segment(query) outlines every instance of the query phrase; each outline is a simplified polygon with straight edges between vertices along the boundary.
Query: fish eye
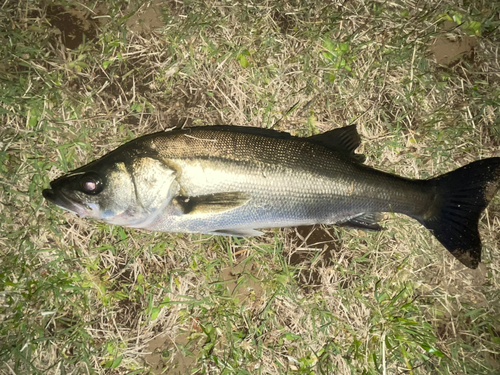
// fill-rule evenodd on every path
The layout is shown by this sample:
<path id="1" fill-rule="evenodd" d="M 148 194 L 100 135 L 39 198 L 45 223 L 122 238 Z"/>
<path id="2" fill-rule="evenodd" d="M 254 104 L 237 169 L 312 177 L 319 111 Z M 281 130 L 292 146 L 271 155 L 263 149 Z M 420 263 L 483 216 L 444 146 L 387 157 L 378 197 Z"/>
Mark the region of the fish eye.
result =
<path id="1" fill-rule="evenodd" d="M 101 192 L 103 188 L 103 184 L 101 178 L 95 173 L 90 172 L 83 175 L 81 177 L 79 181 L 80 182 L 80 186 L 83 192 L 87 194 L 94 195 L 95 195 Z"/>

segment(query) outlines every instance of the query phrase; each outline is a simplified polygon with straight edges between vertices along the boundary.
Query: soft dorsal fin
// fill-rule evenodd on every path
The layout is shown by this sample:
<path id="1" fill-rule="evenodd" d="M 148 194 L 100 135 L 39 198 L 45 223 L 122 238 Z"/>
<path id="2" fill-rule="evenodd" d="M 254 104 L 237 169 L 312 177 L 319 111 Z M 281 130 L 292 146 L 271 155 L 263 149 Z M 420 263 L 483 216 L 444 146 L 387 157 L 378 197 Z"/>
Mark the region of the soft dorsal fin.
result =
<path id="1" fill-rule="evenodd" d="M 345 127 L 336 129 L 306 138 L 309 141 L 323 146 L 332 150 L 342 152 L 361 163 L 365 162 L 365 156 L 361 154 L 357 154 L 354 152 L 361 142 L 361 140 L 355 125 L 350 125 Z"/>

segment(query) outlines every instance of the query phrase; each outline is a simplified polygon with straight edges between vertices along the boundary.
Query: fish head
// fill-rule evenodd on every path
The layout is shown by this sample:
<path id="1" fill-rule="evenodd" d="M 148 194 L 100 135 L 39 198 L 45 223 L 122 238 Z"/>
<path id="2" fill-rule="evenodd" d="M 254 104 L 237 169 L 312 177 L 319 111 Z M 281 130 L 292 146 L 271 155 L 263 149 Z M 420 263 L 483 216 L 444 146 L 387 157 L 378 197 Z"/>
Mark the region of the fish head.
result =
<path id="1" fill-rule="evenodd" d="M 112 222 L 125 213 L 134 205 L 135 197 L 133 180 L 124 163 L 118 162 L 114 163 L 92 163 L 50 182 L 50 189 L 43 190 L 42 195 L 49 201 L 66 210 L 83 217 L 88 217 L 108 222 Z"/>
<path id="2" fill-rule="evenodd" d="M 120 149 L 102 158 L 69 173 L 51 182 L 50 189 L 43 190 L 42 194 L 49 201 L 66 210 L 83 217 L 94 218 L 112 224 L 140 228 L 146 226 L 160 214 L 178 192 L 178 185 L 175 181 L 177 171 L 155 155 L 146 155 L 135 149 Z"/>

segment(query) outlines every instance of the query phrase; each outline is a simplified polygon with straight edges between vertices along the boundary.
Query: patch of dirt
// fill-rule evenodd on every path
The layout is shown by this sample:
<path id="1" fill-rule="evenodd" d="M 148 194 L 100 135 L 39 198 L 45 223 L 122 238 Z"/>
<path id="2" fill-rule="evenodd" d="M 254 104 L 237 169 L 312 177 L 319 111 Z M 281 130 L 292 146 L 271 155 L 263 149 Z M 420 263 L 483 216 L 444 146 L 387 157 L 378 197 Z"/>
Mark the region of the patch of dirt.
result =
<path id="1" fill-rule="evenodd" d="M 198 352 L 192 348 L 188 349 L 188 332 L 175 337 L 174 343 L 166 333 L 155 338 L 148 343 L 147 351 L 152 353 L 144 357 L 147 364 L 151 366 L 151 374 L 157 375 L 161 374 L 184 375 L 195 365 Z M 254 303 L 255 300 L 260 300 L 264 295 L 264 290 L 258 280 L 257 276 L 258 268 L 256 264 L 242 262 L 232 267 L 225 268 L 220 271 L 219 279 L 227 289 L 230 295 L 238 299 L 238 304 Z M 193 318 L 192 329 L 201 331 L 197 322 Z"/>
<path id="2" fill-rule="evenodd" d="M 99 25 L 103 26 L 110 22 L 111 20 L 111 16 L 109 16 L 109 9 L 107 5 L 103 3 L 98 3 L 94 9 L 95 16 L 94 14 L 93 19 L 95 19 L 95 21 L 99 23 Z"/>
<path id="3" fill-rule="evenodd" d="M 481 291 L 483 286 L 488 281 L 488 269 L 483 263 L 479 263 L 478 269 L 472 269 L 466 268 L 456 260 L 450 268 L 439 268 L 438 273 L 434 272 L 426 277 L 427 283 L 434 288 L 438 287 L 453 296 L 460 296 L 460 300 L 466 302 L 473 304 L 479 308 L 488 306 L 488 302 L 485 296 Z"/>
<path id="4" fill-rule="evenodd" d="M 175 342 L 174 342 L 166 335 L 160 335 L 149 342 L 147 349 L 151 354 L 146 355 L 145 358 L 147 364 L 151 366 L 151 373 L 157 375 L 163 374 L 180 375 L 185 375 L 195 365 L 196 359 L 196 354 L 187 355 L 189 354 L 181 349 L 188 343 L 188 334 L 184 333 L 176 337 Z"/>
<path id="5" fill-rule="evenodd" d="M 443 282 L 442 285 L 450 294 L 461 294 L 461 299 L 468 301 L 478 307 L 488 307 L 488 302 L 485 296 L 481 291 L 483 286 L 486 282 L 488 277 L 488 269 L 483 263 L 479 263 L 479 266 L 475 269 L 463 268 L 462 264 L 456 263 L 454 265 L 454 272 L 461 274 L 461 277 L 454 278 L 452 282 L 448 283 Z"/>
<path id="6" fill-rule="evenodd" d="M 446 21 L 443 26 L 444 33 L 436 38 L 430 49 L 435 58 L 436 62 L 440 65 L 449 66 L 464 58 L 472 60 L 474 59 L 474 49 L 477 44 L 476 38 L 457 34 L 451 31 L 457 26 L 454 22 Z"/>
<path id="7" fill-rule="evenodd" d="M 74 8 L 66 9 L 61 6 L 52 5 L 47 8 L 46 16 L 49 21 L 58 31 L 61 37 L 62 42 L 68 49 L 75 49 L 86 40 L 94 40 L 96 37 L 96 24 L 91 18 L 89 12 Z"/>
<path id="8" fill-rule="evenodd" d="M 150 32 L 162 27 L 166 25 L 163 20 L 162 9 L 164 3 L 160 1 L 155 1 L 148 4 L 147 3 L 142 6 L 127 20 L 127 24 L 128 28 L 137 33 L 144 34 L 150 33 Z"/>
<path id="9" fill-rule="evenodd" d="M 297 275 L 299 283 L 307 289 L 318 287 L 322 285 L 321 275 L 317 268 L 318 266 L 325 267 L 331 266 L 333 262 L 334 253 L 338 252 L 340 248 L 339 241 L 334 228 L 326 228 L 319 226 L 304 226 L 302 227 L 297 227 L 294 240 L 297 244 L 295 251 L 290 255 L 289 260 L 291 265 L 302 267 Z M 322 249 L 321 254 L 316 257 L 318 250 L 315 249 Z"/>
<path id="10" fill-rule="evenodd" d="M 290 33 L 294 29 L 295 25 L 295 20 L 293 16 L 283 11 L 280 11 L 276 9 L 272 14 L 272 18 L 275 22 L 279 28 L 280 33 L 284 34 L 285 35 Z"/>
<path id="11" fill-rule="evenodd" d="M 257 267 L 255 264 L 241 263 L 233 267 L 229 267 L 221 270 L 220 276 L 221 280 L 225 285 L 231 296 L 236 297 L 241 305 L 250 299 L 252 301 L 258 300 L 264 295 L 264 290 L 259 282 L 256 274 L 257 272 Z"/>
<path id="12" fill-rule="evenodd" d="M 167 112 L 168 119 L 167 123 L 167 127 L 188 127 L 192 126 L 193 122 L 193 118 L 189 114 L 189 109 L 199 107 L 203 107 L 203 99 L 199 93 L 201 91 L 197 91 L 191 95 L 187 95 L 183 93 L 179 94 L 178 98 L 170 107 Z"/>
<path id="13" fill-rule="evenodd" d="M 205 93 L 211 90 L 204 87 L 191 88 L 193 87 L 183 87 L 173 93 L 169 102 L 169 106 L 164 110 L 165 120 L 165 127 L 169 128 L 190 127 L 195 125 L 194 120 L 203 118 L 206 124 L 215 125 L 225 124 L 218 110 L 214 108 L 224 108 L 224 99 L 215 91 L 211 97 Z"/>
<path id="14" fill-rule="evenodd" d="M 138 326 L 139 320 L 141 313 L 144 309 L 141 303 L 135 300 L 131 299 L 123 299 L 118 302 L 118 306 L 120 314 L 116 316 L 116 321 L 120 326 L 132 329 L 136 328 Z"/>
<path id="15" fill-rule="evenodd" d="M 142 56 L 138 56 L 113 62 L 106 70 L 98 70 L 93 78 L 93 86 L 99 88 L 101 98 L 109 108 L 118 108 L 122 109 L 122 103 L 131 101 L 135 97 L 139 102 L 143 97 L 150 103 L 151 97 L 149 94 L 149 80 L 140 81 L 133 79 L 137 71 L 141 71 L 148 63 L 146 57 Z M 142 113 L 135 112 L 129 113 L 125 123 L 138 124 L 140 118 L 151 116 L 146 107 Z"/>

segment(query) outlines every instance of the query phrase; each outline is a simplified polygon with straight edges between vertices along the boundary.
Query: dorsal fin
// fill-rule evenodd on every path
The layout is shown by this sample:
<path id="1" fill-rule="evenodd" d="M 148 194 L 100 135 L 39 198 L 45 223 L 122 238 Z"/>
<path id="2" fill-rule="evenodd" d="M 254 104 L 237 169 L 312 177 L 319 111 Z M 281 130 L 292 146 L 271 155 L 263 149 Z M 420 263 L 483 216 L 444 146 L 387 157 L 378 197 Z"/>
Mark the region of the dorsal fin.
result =
<path id="1" fill-rule="evenodd" d="M 348 156 L 361 163 L 365 162 L 365 156 L 361 154 L 357 154 L 354 152 L 360 144 L 361 140 L 355 125 L 350 125 L 345 127 L 336 129 L 306 138 L 309 141 L 323 146 L 332 150 L 341 152 L 347 154 Z"/>
<path id="2" fill-rule="evenodd" d="M 292 136 L 291 134 L 271 129 L 242 126 L 226 125 L 212 125 L 206 127 L 207 130 L 216 131 L 227 131 L 254 135 L 280 139 L 301 139 L 305 141 L 320 145 L 334 151 L 339 152 L 347 156 L 360 163 L 365 162 L 365 156 L 354 152 L 361 142 L 361 140 L 355 125 L 350 125 L 342 128 L 338 128 L 324 133 L 304 138 Z M 184 129 L 177 129 L 172 131 L 190 132 L 188 130 L 196 128 L 186 128 Z"/>
<path id="3" fill-rule="evenodd" d="M 175 132 L 176 131 L 189 132 L 189 130 L 200 129 L 204 129 L 212 131 L 226 131 L 236 133 L 240 133 L 253 135 L 262 136 L 270 138 L 285 139 L 291 139 L 295 137 L 288 133 L 279 131 L 272 129 L 254 127 L 233 125 L 208 125 L 210 126 L 195 127 L 191 128 L 175 129 L 171 131 Z"/>

